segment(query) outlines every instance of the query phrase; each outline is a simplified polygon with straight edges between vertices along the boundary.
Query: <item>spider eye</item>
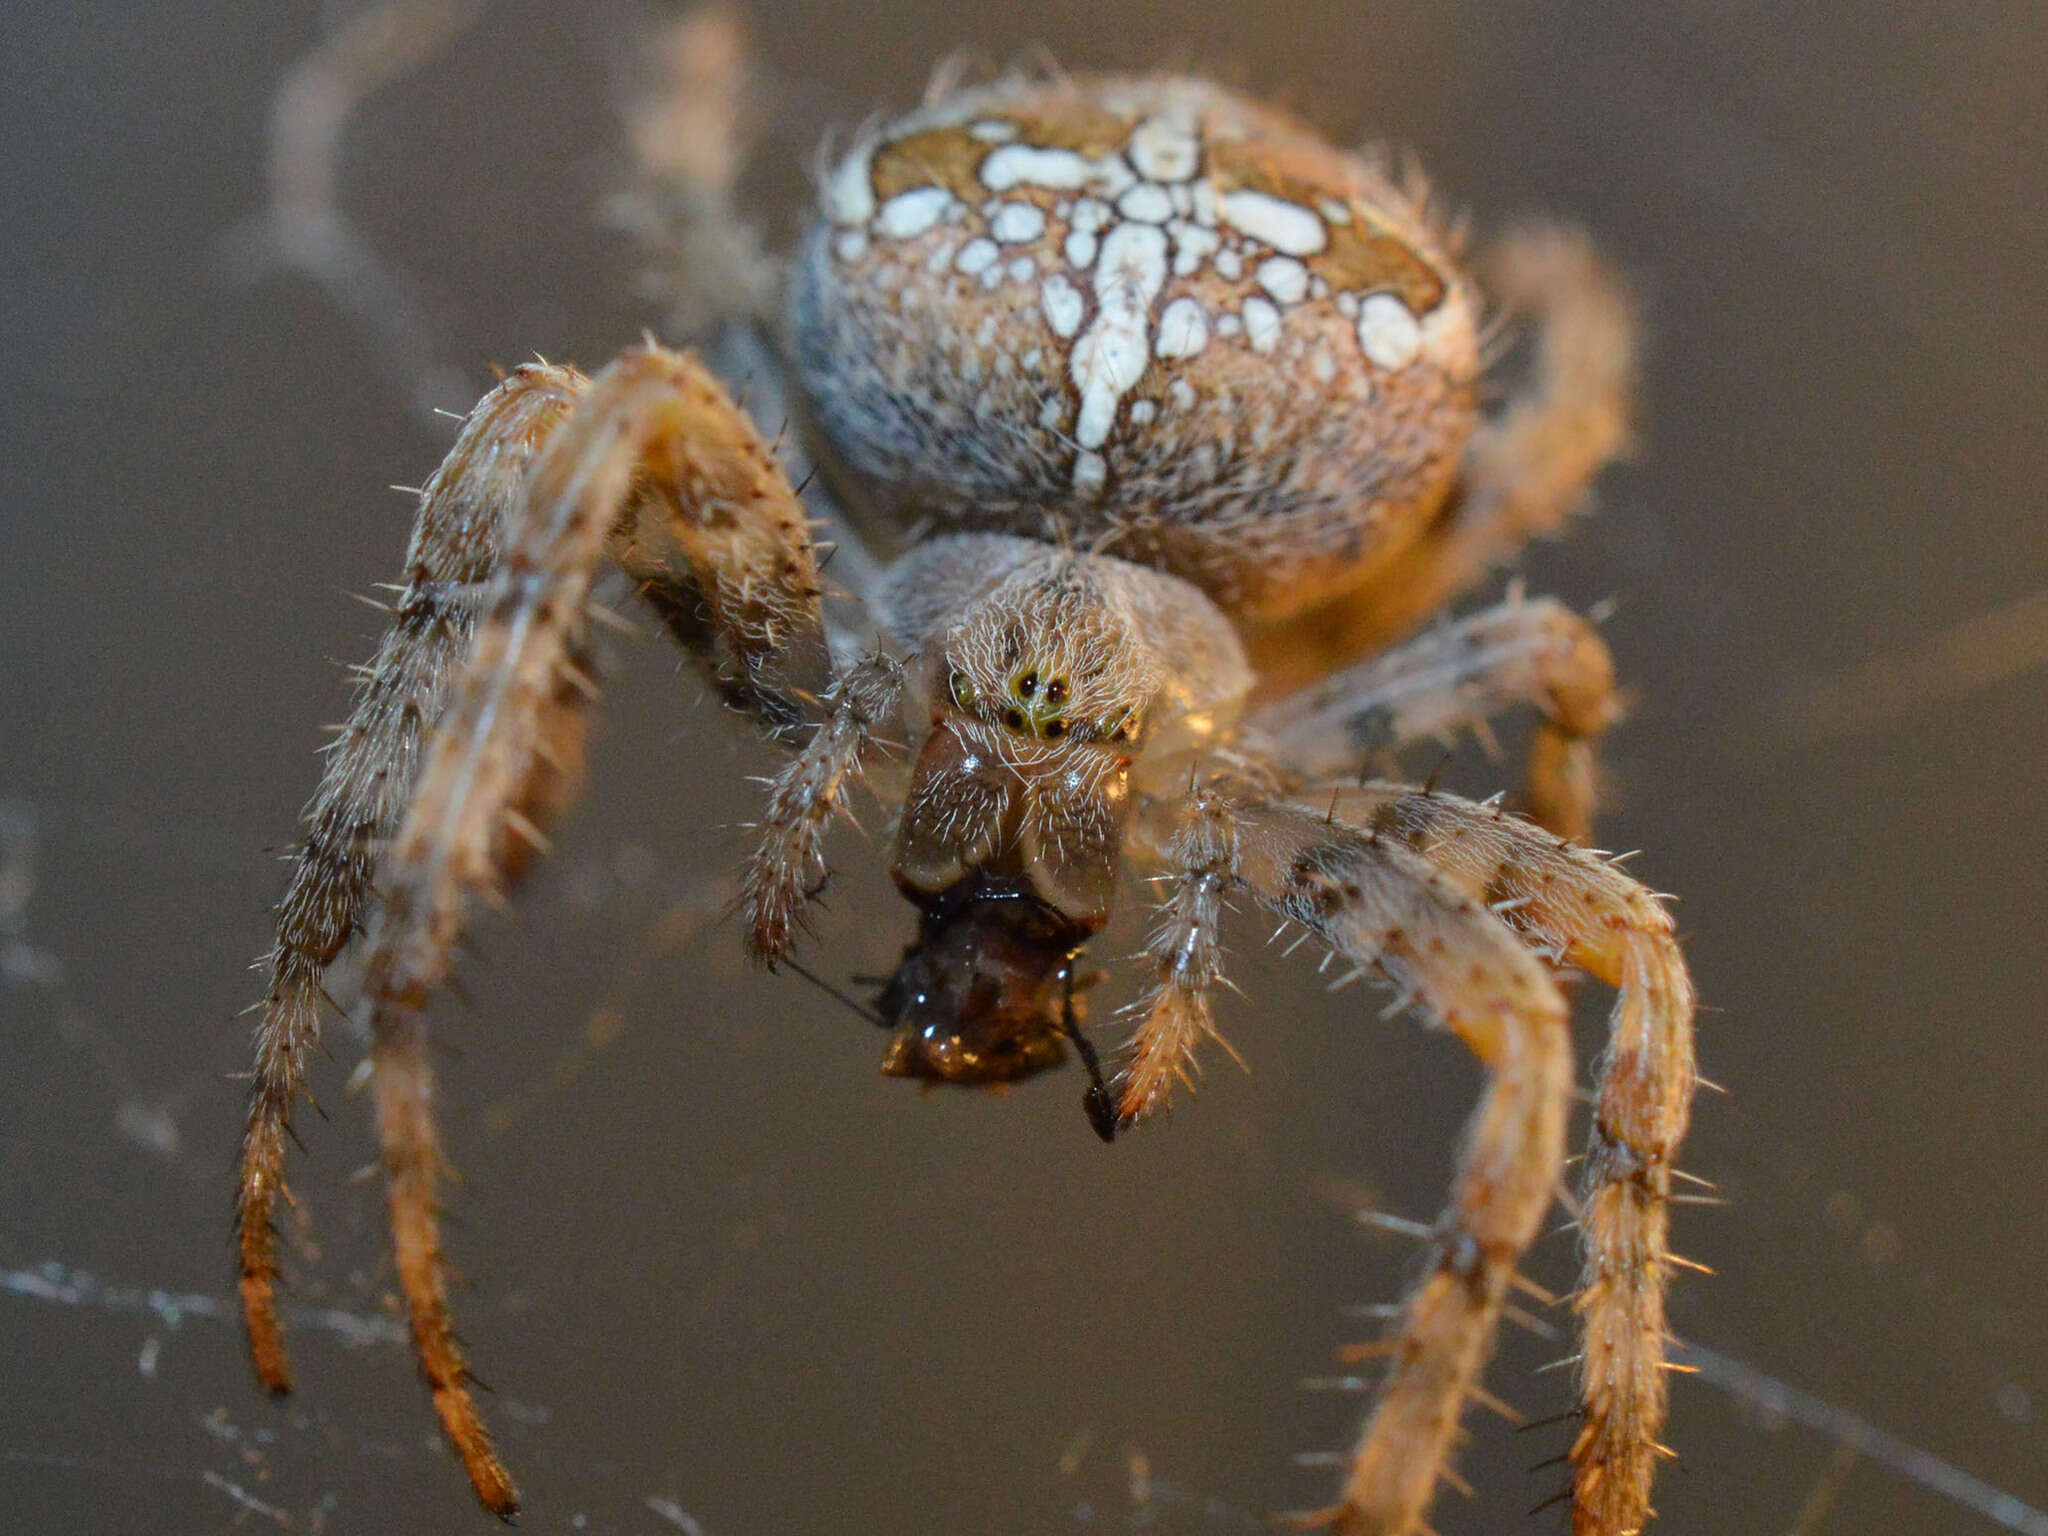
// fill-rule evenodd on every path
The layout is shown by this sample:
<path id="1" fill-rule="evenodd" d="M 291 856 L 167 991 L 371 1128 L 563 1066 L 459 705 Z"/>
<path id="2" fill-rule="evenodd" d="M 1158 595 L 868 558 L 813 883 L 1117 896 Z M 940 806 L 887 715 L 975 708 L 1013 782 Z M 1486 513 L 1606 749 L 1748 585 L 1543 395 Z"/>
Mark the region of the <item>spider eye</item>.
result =
<path id="1" fill-rule="evenodd" d="M 1042 729 L 1047 740 L 1054 740 L 1060 738 L 1065 732 L 1065 722 L 1058 718 L 1053 718 L 1045 723 Z"/>
<path id="2" fill-rule="evenodd" d="M 1028 699 L 1034 696 L 1038 687 L 1038 681 L 1036 673 L 1025 673 L 1015 684 L 1016 691 L 1020 697 Z"/>
<path id="3" fill-rule="evenodd" d="M 976 696 L 972 682 L 963 672 L 955 671 L 950 675 L 949 686 L 954 703 L 962 709 L 972 709 Z"/>
<path id="4" fill-rule="evenodd" d="M 1142 715 L 1139 710 L 1133 709 L 1124 712 L 1106 724 L 1106 732 L 1109 740 L 1119 743 L 1129 742 L 1136 736 L 1142 727 Z"/>

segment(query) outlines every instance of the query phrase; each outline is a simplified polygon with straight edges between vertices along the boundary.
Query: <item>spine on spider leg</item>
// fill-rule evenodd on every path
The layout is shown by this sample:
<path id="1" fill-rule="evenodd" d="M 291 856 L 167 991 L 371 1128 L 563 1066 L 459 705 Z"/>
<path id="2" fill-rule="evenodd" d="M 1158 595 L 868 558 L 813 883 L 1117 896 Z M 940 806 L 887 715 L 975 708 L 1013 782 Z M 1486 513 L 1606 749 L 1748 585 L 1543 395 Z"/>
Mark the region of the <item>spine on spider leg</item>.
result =
<path id="1" fill-rule="evenodd" d="M 1224 894 L 1235 876 L 1237 859 L 1233 824 L 1219 803 L 1204 795 L 1191 806 L 1188 819 L 1169 847 L 1168 862 L 1177 879 L 1146 950 L 1156 972 L 1152 988 L 1125 1012 L 1138 1021 L 1115 1084 L 1119 1122 L 1133 1126 L 1167 1104 L 1175 1082 L 1190 1084 L 1197 1047 L 1204 1038 L 1222 1039 L 1214 1023 L 1210 992 L 1223 977 L 1220 933 Z"/>
<path id="2" fill-rule="evenodd" d="M 308 830 L 281 905 L 259 1025 L 238 1198 L 240 1287 L 256 1370 L 274 1393 L 290 1389 L 290 1371 L 276 1314 L 276 1243 L 273 1222 L 278 1199 L 290 1197 L 283 1175 L 286 1134 L 320 1030 L 324 972 L 363 925 L 373 871 L 409 800 L 423 733 L 441 713 L 450 681 L 470 640 L 478 596 L 494 569 L 501 523 L 536 443 L 560 418 L 573 394 L 574 379 L 562 370 L 528 369 L 515 375 L 480 402 L 422 496 L 393 620 L 370 664 L 359 669 L 353 708 L 331 748 L 321 783 L 305 814 Z"/>

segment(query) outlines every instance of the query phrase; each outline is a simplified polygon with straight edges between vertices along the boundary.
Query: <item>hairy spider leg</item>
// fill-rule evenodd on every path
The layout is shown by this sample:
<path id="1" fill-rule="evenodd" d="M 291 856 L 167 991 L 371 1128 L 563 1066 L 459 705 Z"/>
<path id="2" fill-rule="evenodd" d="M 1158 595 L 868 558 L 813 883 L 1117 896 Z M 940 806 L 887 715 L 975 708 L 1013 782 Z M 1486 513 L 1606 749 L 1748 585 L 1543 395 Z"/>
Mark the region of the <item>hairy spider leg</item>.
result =
<path id="1" fill-rule="evenodd" d="M 1668 1247 L 1670 1185 L 1697 1081 L 1693 1035 L 1696 995 L 1667 910 L 1657 896 L 1595 851 L 1574 847 L 1496 808 L 1400 785 L 1374 784 L 1338 792 L 1336 811 L 1412 848 L 1559 963 L 1581 968 L 1617 990 L 1606 1047 L 1596 1065 L 1597 1097 L 1581 1190 L 1582 1276 L 1574 1304 L 1582 1319 L 1583 1346 L 1578 1375 L 1584 1419 L 1571 1450 L 1575 1531 L 1584 1536 L 1636 1533 L 1650 1517 L 1649 1493 L 1667 1409 L 1665 1294 L 1671 1269 L 1680 1264 Z"/>
<path id="2" fill-rule="evenodd" d="M 1248 723 L 1271 739 L 1280 762 L 1304 779 L 1360 779 L 1407 745 L 1425 740 L 1447 741 L 1464 729 L 1483 729 L 1489 717 L 1519 704 L 1534 704 L 1543 715 L 1531 748 L 1526 780 L 1529 809 L 1538 824 L 1578 842 L 1590 839 L 1597 795 L 1596 741 L 1621 715 L 1611 653 L 1593 625 L 1554 599 L 1512 599 L 1415 636 L 1392 651 L 1351 666 L 1254 712 Z"/>
<path id="3" fill-rule="evenodd" d="M 452 678 L 469 643 L 480 599 L 497 563 L 500 532 L 537 445 L 567 412 L 582 381 L 565 369 L 522 369 L 476 406 L 443 464 L 425 487 L 405 563 L 405 584 L 374 658 L 356 671 L 355 698 L 348 719 L 330 745 L 320 786 L 303 814 L 308 829 L 280 907 L 261 1019 L 255 1030 L 255 1057 L 237 1203 L 241 1294 L 255 1368 L 265 1388 L 277 1394 L 290 1390 L 291 1372 L 277 1316 L 276 1206 L 291 1197 L 284 1176 L 285 1143 L 294 1106 L 305 1087 L 308 1059 L 320 1040 L 324 972 L 365 924 L 373 872 L 412 797 L 423 735 L 442 712 Z"/>
<path id="4" fill-rule="evenodd" d="M 1145 952 L 1154 976 L 1146 991 L 1119 1014 L 1133 1025 L 1115 1084 L 1118 1118 L 1124 1127 L 1137 1124 L 1168 1104 L 1176 1082 L 1192 1088 L 1197 1066 L 1195 1051 L 1204 1039 L 1213 1038 L 1230 1050 L 1213 1021 L 1212 992 L 1225 979 L 1221 927 L 1226 895 L 1237 881 L 1236 823 L 1225 797 L 1219 791 L 1193 789 L 1162 853 L 1171 881 Z"/>
<path id="5" fill-rule="evenodd" d="M 759 840 L 744 869 L 740 907 L 749 921 L 745 944 L 752 959 L 770 968 L 787 955 L 795 940 L 805 905 L 823 889 L 827 872 L 823 843 L 835 813 L 843 814 L 846 781 L 859 775 L 884 740 L 881 733 L 895 717 L 905 681 L 902 663 L 885 653 L 873 652 L 858 660 L 832 690 L 825 719 L 808 741 L 771 780 Z"/>
<path id="6" fill-rule="evenodd" d="M 1170 840 L 1166 858 L 1183 885 L 1208 885 L 1212 894 L 1181 910 L 1170 897 L 1167 927 L 1181 943 L 1166 954 L 1146 1025 L 1176 1013 L 1215 976 L 1215 893 L 1224 885 L 1248 890 L 1267 909 L 1310 930 L 1356 967 L 1385 972 L 1435 1020 L 1456 1033 L 1488 1069 L 1490 1082 L 1470 1125 L 1429 1271 L 1409 1295 L 1387 1349 L 1391 1365 L 1353 1455 L 1340 1503 L 1322 1521 L 1349 1536 L 1408 1536 L 1420 1520 L 1444 1471 L 1464 1405 L 1473 1397 L 1516 1266 L 1535 1236 L 1561 1173 L 1572 1066 L 1565 1006 L 1554 979 L 1528 948 L 1472 895 L 1407 846 L 1297 806 L 1272 801 L 1218 782 L 1192 795 L 1181 819 L 1192 829 Z M 1132 1085 L 1180 1067 L 1188 1043 L 1184 1025 L 1141 1035 L 1126 1081 Z"/>
<path id="7" fill-rule="evenodd" d="M 713 377 L 695 360 L 651 345 L 629 351 L 587 385 L 569 369 L 522 368 L 482 401 L 426 495 L 416 546 L 445 520 L 453 531 L 434 537 L 469 552 L 470 617 L 452 643 L 425 654 L 401 621 L 378 656 L 393 678 L 369 686 L 358 710 L 389 693 L 361 762 L 315 799 L 345 805 L 358 780 L 382 786 L 383 831 L 355 850 L 327 831 L 301 860 L 309 884 L 280 926 L 284 1005 L 310 985 L 360 922 L 369 872 L 399 806 L 410 805 L 382 863 L 382 910 L 370 933 L 364 991 L 372 1038 L 373 1085 L 398 1265 L 419 1358 L 442 1422 L 485 1505 L 509 1520 L 518 1498 L 470 1396 L 468 1370 L 450 1323 L 436 1201 L 445 1165 L 434 1126 L 423 1009 L 446 977 L 470 897 L 496 901 L 545 840 L 545 824 L 575 793 L 586 705 L 595 692 L 587 646 L 592 578 L 608 550 L 625 564 L 659 613 L 698 601 L 708 664 L 746 693 L 771 727 L 820 704 L 831 675 L 818 608 L 818 578 L 802 508 L 766 445 Z M 271 1021 L 259 1030 L 259 1070 L 243 1186 L 244 1296 L 260 1373 L 279 1390 L 288 1384 L 274 1310 L 274 1253 L 250 1232 L 268 1233 L 284 1117 L 302 1077 L 305 1040 Z M 356 857 L 346 887 L 324 873 L 339 847 Z M 350 922 L 321 931 L 313 924 L 346 895 Z M 437 680 L 431 698 L 405 682 L 424 669 Z"/>

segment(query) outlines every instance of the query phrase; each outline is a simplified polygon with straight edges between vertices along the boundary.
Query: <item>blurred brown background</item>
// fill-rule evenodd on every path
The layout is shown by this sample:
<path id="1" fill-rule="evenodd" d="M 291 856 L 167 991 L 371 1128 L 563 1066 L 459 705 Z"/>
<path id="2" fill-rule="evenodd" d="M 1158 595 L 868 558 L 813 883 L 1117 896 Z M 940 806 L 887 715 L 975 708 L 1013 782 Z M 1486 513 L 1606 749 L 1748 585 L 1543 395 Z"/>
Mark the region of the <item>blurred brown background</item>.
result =
<path id="1" fill-rule="evenodd" d="M 914 100 L 934 58 L 961 47 L 1004 61 L 1039 43 L 1074 67 L 1197 64 L 1290 100 L 1343 136 L 1406 143 L 1484 227 L 1536 209 L 1580 218 L 1641 283 L 1651 329 L 1642 461 L 1608 478 L 1597 518 L 1528 562 L 1538 589 L 1622 604 L 1609 632 L 1638 703 L 1612 750 L 1624 796 L 1604 839 L 1677 893 L 1704 993 L 1704 1096 L 1688 1163 L 1734 1202 L 1682 1215 L 1681 1248 L 1720 1272 L 1679 1286 L 1677 1328 L 1812 1400 L 1680 1381 L 1660 1505 L 1671 1533 L 2048 1530 L 2048 1205 L 2039 1194 L 2048 1044 L 2043 1026 L 2044 414 L 2048 17 L 2037 5 L 1159 3 L 758 3 L 747 7 L 779 114 L 751 192 L 778 238 L 797 225 L 811 146 L 827 125 Z M 648 644 L 617 662 L 589 794 L 512 924 L 486 924 L 465 977 L 476 1006 L 438 1010 L 459 1194 L 462 1317 L 537 1532 L 1242 1532 L 1327 1497 L 1333 1474 L 1289 1459 L 1346 1444 L 1361 1403 L 1299 1388 L 1366 1327 L 1341 1309 L 1394 1296 L 1411 1255 L 1350 1221 L 1352 1204 L 1432 1216 L 1477 1079 L 1455 1048 L 1263 951 L 1247 917 L 1226 1025 L 1254 1075 L 1214 1060 L 1206 1091 L 1165 1125 L 1106 1150 L 1085 1129 L 1073 1072 L 999 1099 L 920 1095 L 875 1073 L 881 1038 L 795 978 L 746 975 L 729 928 L 663 948 L 664 913 L 723 902 L 765 754 Z M 0 1524 L 19 1532 L 482 1531 L 401 1348 L 301 1322 L 299 1397 L 279 1408 L 257 1395 L 230 1319 L 229 1176 L 256 954 L 319 737 L 377 620 L 346 597 L 396 573 L 413 483 L 446 444 L 358 325 L 294 277 L 251 279 L 236 229 L 260 207 L 269 91 L 345 6 L 17 2 L 0 53 L 0 332 L 11 377 L 0 459 Z M 658 10 L 500 0 L 446 53 L 369 103 L 345 139 L 343 199 L 374 246 L 417 280 L 418 341 L 475 382 L 534 350 L 595 365 L 654 318 L 631 294 L 632 254 L 593 212 L 620 174 L 619 68 Z M 316 1248 L 296 1264 L 301 1302 L 375 1318 L 390 1287 L 363 1106 L 343 1091 L 358 1048 L 337 1030 L 297 1177 Z M 1479 1416 L 1460 1467 L 1480 1496 L 1438 1505 L 1442 1532 L 1553 1531 L 1563 1425 L 1518 1434 Z M 910 928 L 873 855 L 853 838 L 812 959 L 838 977 L 886 966 Z M 1555 1344 L 1511 1337 L 1489 1383 L 1535 1417 L 1567 1406 Z M 2013 1496 L 2002 1508 L 1898 1474 L 1916 1447 Z M 1506 775 L 1467 752 L 1447 781 L 1483 795 Z M 1878 658 L 1900 662 L 1861 693 L 1818 686 Z M 1573 1267 L 1562 1237 L 1533 1266 L 1560 1287 Z"/>

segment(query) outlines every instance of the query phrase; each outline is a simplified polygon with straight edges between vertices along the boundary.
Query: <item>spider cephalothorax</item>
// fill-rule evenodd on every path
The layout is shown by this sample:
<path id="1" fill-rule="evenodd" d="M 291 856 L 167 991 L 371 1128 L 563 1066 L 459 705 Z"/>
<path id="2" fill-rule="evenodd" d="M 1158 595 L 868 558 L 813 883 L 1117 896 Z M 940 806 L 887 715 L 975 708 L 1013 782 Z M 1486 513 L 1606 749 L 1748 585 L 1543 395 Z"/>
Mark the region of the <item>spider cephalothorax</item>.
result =
<path id="1" fill-rule="evenodd" d="M 770 967 L 788 958 L 826 873 L 825 832 L 863 781 L 895 815 L 894 880 L 919 911 L 917 936 L 878 995 L 890 1074 L 970 1086 L 1014 1082 L 1080 1052 L 1091 1121 L 1105 1138 L 1161 1109 L 1211 1035 L 1227 899 L 1264 907 L 1462 1038 L 1489 1070 L 1430 1264 L 1391 1324 L 1386 1373 L 1330 1520 L 1344 1531 L 1410 1536 L 1446 1469 L 1519 1262 L 1560 1187 L 1573 1072 L 1559 966 L 1581 968 L 1618 989 L 1584 1161 L 1581 1426 L 1569 1453 L 1580 1536 L 1629 1536 L 1643 1525 L 1662 1420 L 1669 1190 L 1693 1086 L 1691 985 L 1662 905 L 1581 839 L 1593 814 L 1593 741 L 1617 714 L 1610 660 L 1596 633 L 1557 603 L 1516 598 L 1413 633 L 1528 538 L 1559 526 L 1624 436 L 1631 350 L 1628 305 L 1580 239 L 1549 229 L 1511 236 L 1482 267 L 1495 296 L 1536 320 L 1533 372 L 1495 415 L 1480 415 L 1479 289 L 1422 195 L 1272 109 L 1196 79 L 1012 77 L 869 129 L 830 164 L 779 315 L 743 309 L 705 343 L 715 367 L 647 343 L 592 378 L 545 363 L 517 370 L 479 404 L 423 496 L 398 612 L 324 778 L 277 933 L 246 1138 L 241 1203 L 242 1289 L 260 1376 L 285 1388 L 271 1221 L 328 965 L 366 927 L 363 997 L 399 1273 L 437 1409 L 485 1504 L 509 1517 L 517 1497 L 476 1412 L 448 1312 L 435 1202 L 440 1171 L 423 1019 L 475 897 L 498 895 L 572 789 L 591 677 L 592 579 L 608 558 L 788 761 L 773 779 L 740 892 L 750 951 Z M 1409 744 L 1441 738 L 1518 703 L 1536 707 L 1527 818 L 1375 776 Z M 1163 895 L 1130 1037 L 1106 1082 L 1081 1031 L 1082 949 L 1126 890 L 1128 865 L 1150 872 Z M 728 187 L 673 184 L 716 156 L 651 156 L 648 206 L 703 220 L 661 248 L 715 253 Z M 745 372 L 770 403 L 779 351 L 807 431 L 773 449 L 715 375 Z M 810 534 L 814 517 L 840 530 L 831 591 Z M 800 498 L 790 476 L 808 452 L 825 474 Z"/>

